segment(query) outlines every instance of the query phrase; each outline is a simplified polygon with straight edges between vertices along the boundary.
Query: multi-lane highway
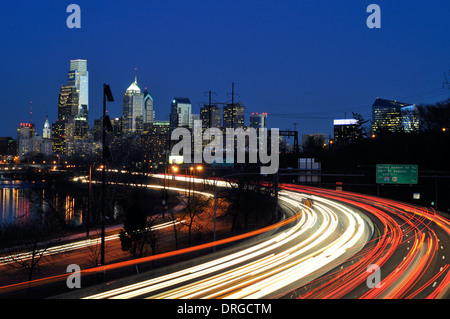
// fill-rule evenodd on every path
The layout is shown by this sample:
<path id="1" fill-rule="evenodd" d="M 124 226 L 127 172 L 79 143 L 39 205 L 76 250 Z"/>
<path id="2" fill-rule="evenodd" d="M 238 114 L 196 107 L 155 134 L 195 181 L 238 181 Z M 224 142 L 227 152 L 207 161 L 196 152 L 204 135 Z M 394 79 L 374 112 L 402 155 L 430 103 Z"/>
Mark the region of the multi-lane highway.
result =
<path id="1" fill-rule="evenodd" d="M 177 270 L 157 275 L 151 272 L 146 279 L 141 273 L 138 280 L 128 279 L 118 288 L 111 284 L 78 292 L 71 296 L 82 296 L 87 299 L 112 298 L 186 298 L 234 298 L 366 298 L 370 299 L 385 298 L 448 298 L 450 294 L 450 266 L 448 261 L 450 250 L 450 221 L 431 210 L 404 203 L 372 196 L 294 185 L 280 185 L 279 202 L 287 213 L 284 219 L 277 224 L 263 229 L 217 242 L 219 249 L 221 244 L 234 244 L 196 262 Z M 89 273 L 122 267 L 213 247 L 213 243 L 182 250 L 84 271 Z M 223 187 L 228 184 L 217 180 L 213 182 Z M 205 183 L 203 179 L 191 181 Z"/>
<path id="2" fill-rule="evenodd" d="M 429 211 L 411 205 L 364 195 L 289 185 L 283 185 L 284 190 L 280 192 L 280 201 L 293 212 L 292 222 L 275 233 L 242 250 L 175 272 L 108 291 L 87 296 L 86 298 L 377 298 L 446 298 L 449 294 L 450 273 L 446 252 L 450 251 L 450 224 L 448 220 Z M 303 203 L 305 198 L 311 199 L 313 203 L 312 209 Z M 376 274 L 371 269 L 378 269 Z"/>

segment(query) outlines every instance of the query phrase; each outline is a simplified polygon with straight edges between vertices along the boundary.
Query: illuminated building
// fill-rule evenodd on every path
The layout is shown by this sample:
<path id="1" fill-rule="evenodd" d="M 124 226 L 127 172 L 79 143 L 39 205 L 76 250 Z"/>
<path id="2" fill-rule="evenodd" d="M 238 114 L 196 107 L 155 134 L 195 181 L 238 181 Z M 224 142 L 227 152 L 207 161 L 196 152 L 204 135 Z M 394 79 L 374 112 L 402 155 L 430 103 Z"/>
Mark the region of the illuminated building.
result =
<path id="1" fill-rule="evenodd" d="M 82 59 L 70 60 L 70 69 L 68 75 L 68 85 L 75 87 L 78 95 L 78 99 L 77 103 L 78 105 L 78 109 L 76 115 L 83 118 L 87 120 L 88 116 L 89 106 L 89 75 L 87 69 L 87 61 Z"/>
<path id="2" fill-rule="evenodd" d="M 135 76 L 135 81 L 131 84 L 123 95 L 123 106 L 122 129 L 124 135 L 130 135 L 136 133 L 141 133 L 143 128 L 144 120 L 144 93 L 142 93 L 137 83 L 137 76 Z"/>
<path id="3" fill-rule="evenodd" d="M 155 114 L 153 102 L 153 98 L 148 91 L 146 87 L 144 93 L 143 91 L 144 107 L 144 124 L 147 123 L 152 123 L 155 119 Z"/>
<path id="4" fill-rule="evenodd" d="M 204 130 L 208 128 L 214 127 L 215 128 L 220 128 L 221 126 L 221 112 L 220 108 L 216 105 L 204 105 L 204 106 L 200 108 L 200 118 L 202 122 L 202 129 Z"/>
<path id="5" fill-rule="evenodd" d="M 267 128 L 267 113 L 252 113 L 250 117 L 250 127 L 253 128 L 258 129 Z"/>
<path id="6" fill-rule="evenodd" d="M 52 124 L 52 149 L 53 153 L 61 155 L 70 155 L 71 146 L 73 145 L 74 137 L 74 118 L 68 118 L 70 119 L 58 120 Z"/>
<path id="7" fill-rule="evenodd" d="M 49 122 L 48 117 L 47 115 L 43 130 L 43 135 L 42 135 L 44 139 L 51 139 L 51 128 Z"/>
<path id="8" fill-rule="evenodd" d="M 419 126 L 419 117 L 417 107 L 413 104 L 406 103 L 395 101 L 393 101 L 377 98 L 372 107 L 372 133 L 393 132 L 410 132 L 418 130 Z"/>
<path id="9" fill-rule="evenodd" d="M 238 103 L 233 103 L 235 104 L 227 103 L 223 108 L 223 127 L 224 129 L 229 128 L 245 128 L 245 108 L 240 102 Z"/>
<path id="10" fill-rule="evenodd" d="M 75 87 L 70 85 L 61 86 L 58 102 L 58 120 L 64 120 L 75 117 L 78 113 L 78 95 L 77 91 Z"/>
<path id="11" fill-rule="evenodd" d="M 141 141 L 142 149 L 144 153 L 145 162 L 147 167 L 151 167 L 155 168 L 163 164 L 166 160 L 166 156 L 169 149 L 170 137 L 170 121 L 156 121 L 156 120 L 152 123 L 144 123 L 144 132 L 141 136 Z"/>
<path id="12" fill-rule="evenodd" d="M 173 130 L 178 127 L 192 128 L 192 115 L 191 111 L 192 107 L 190 100 L 187 98 L 183 98 L 175 97 L 172 101 L 171 107 L 170 120 L 170 129 Z"/>
<path id="13" fill-rule="evenodd" d="M 345 144 L 349 143 L 355 139 L 357 131 L 358 123 L 359 122 L 355 119 L 338 119 L 334 120 L 334 142 L 338 145 Z"/>
<path id="14" fill-rule="evenodd" d="M 31 153 L 35 152 L 34 142 L 34 138 L 36 134 L 35 125 L 32 123 L 20 123 L 20 124 L 17 130 L 17 136 L 18 152 L 19 160 L 23 159 Z"/>
<path id="15" fill-rule="evenodd" d="M 5 156 L 9 155 L 10 156 L 16 156 L 17 154 L 17 141 L 15 140 L 11 137 L 0 137 L 0 155 Z"/>

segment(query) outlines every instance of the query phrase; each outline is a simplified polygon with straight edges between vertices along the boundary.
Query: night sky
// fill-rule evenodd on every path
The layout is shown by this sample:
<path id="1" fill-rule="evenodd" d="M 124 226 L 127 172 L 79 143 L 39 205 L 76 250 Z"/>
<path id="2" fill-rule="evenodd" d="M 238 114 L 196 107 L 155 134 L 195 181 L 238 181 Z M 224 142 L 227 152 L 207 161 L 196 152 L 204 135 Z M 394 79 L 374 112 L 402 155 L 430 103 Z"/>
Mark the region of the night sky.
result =
<path id="1" fill-rule="evenodd" d="M 221 0 L 107 1 L 4 1 L 0 10 L 0 60 L 0 102 L 2 113 L 0 120 L 0 136 L 15 136 L 18 123 L 30 121 L 30 105 L 32 100 L 32 119 L 40 135 L 47 114 L 51 122 L 56 121 L 59 87 L 66 84 L 70 59 L 88 59 L 90 123 L 102 114 L 102 83 L 110 84 L 116 102 L 108 103 L 109 115 L 119 117 L 122 113 L 122 94 L 134 80 L 134 69 L 137 68 L 138 83 L 142 90 L 147 87 L 154 99 L 157 120 L 168 120 L 172 97 L 190 97 L 194 113 L 199 113 L 200 104 L 208 101 L 207 90 L 215 92 L 212 99 L 218 102 L 231 102 L 231 83 L 235 82 L 236 101 L 241 101 L 247 108 L 247 120 L 250 112 L 268 112 L 268 126 L 292 130 L 296 122 L 299 134 L 319 132 L 331 135 L 333 118 L 351 117 L 351 111 L 360 113 L 366 118 L 371 118 L 371 105 L 377 97 L 418 104 L 444 100 L 450 96 L 449 88 L 443 88 L 444 74 L 450 70 L 450 0 L 328 1 L 281 0 L 275 1 Z M 381 8 L 381 29 L 370 29 L 366 26 L 367 6 L 376 2 Z M 66 7 L 73 2 L 81 7 L 81 29 L 68 29 Z"/>

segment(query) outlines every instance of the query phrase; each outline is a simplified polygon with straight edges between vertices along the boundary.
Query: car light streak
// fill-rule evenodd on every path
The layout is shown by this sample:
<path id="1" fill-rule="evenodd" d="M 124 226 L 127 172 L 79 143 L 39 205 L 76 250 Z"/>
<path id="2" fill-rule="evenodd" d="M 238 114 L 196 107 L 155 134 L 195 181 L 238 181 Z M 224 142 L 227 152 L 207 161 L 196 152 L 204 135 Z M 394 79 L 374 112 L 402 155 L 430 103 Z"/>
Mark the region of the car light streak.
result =
<path id="1" fill-rule="evenodd" d="M 363 247 L 361 243 L 369 237 L 367 233 L 368 228 L 359 215 L 344 206 L 325 199 L 316 198 L 315 210 L 303 206 L 301 219 L 287 231 L 275 237 L 247 249 L 196 267 L 158 278 L 92 296 L 88 298 L 134 298 L 151 294 L 153 298 L 257 298 L 271 295 L 283 287 L 310 275 L 339 257 L 356 245 Z M 298 207 L 302 207 L 300 200 L 303 196 L 290 192 L 282 192 L 280 198 L 294 204 Z M 338 213 L 348 226 L 342 234 L 336 233 L 339 220 Z M 174 286 L 178 288 L 167 290 Z M 162 289 L 166 291 L 157 293 Z M 198 280 L 191 283 L 194 279 Z M 362 238 L 365 233 L 366 237 Z"/>
<path id="2" fill-rule="evenodd" d="M 238 241 L 253 237 L 254 244 L 241 250 L 171 273 L 100 293 L 89 295 L 85 299 L 112 298 L 290 298 L 360 298 L 364 299 L 387 298 L 444 298 L 449 296 L 450 278 L 450 266 L 446 255 L 449 251 L 450 221 L 437 213 L 414 205 L 362 194 L 280 183 L 279 199 L 298 213 L 272 226 L 222 240 L 162 254 L 85 270 L 82 274 L 89 274 L 183 254 Z M 218 179 L 203 179 L 180 175 L 170 175 L 176 180 L 228 187 L 231 183 Z M 369 288 L 366 283 L 368 277 L 367 268 L 373 264 L 378 265 L 382 275 L 378 288 Z M 306 197 L 315 203 L 312 208 L 301 204 Z M 65 277 L 56 276 L 41 281 L 58 280 Z M 214 196 L 209 193 L 194 191 L 205 196 Z M 16 289 L 13 285 L 0 290 Z M 265 237 L 255 238 L 259 234 L 269 234 Z M 163 188 L 162 186 L 144 185 L 148 187 Z M 163 174 L 152 176 L 163 179 Z M 185 189 L 171 188 L 180 191 Z"/>

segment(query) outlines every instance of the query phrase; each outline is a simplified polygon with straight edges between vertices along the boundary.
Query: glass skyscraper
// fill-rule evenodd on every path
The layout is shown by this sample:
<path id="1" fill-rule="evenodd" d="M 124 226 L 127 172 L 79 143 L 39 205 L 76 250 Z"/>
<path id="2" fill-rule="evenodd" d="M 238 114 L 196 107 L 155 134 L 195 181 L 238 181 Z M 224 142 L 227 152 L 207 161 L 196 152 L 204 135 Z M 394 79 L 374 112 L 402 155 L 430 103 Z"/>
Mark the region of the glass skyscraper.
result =
<path id="1" fill-rule="evenodd" d="M 77 116 L 84 118 L 87 120 L 88 116 L 89 106 L 89 75 L 87 69 L 87 60 L 77 59 L 70 61 L 70 67 L 68 75 L 68 85 L 74 86 L 78 94 L 78 109 Z"/>
<path id="2" fill-rule="evenodd" d="M 192 106 L 189 98 L 183 98 L 175 97 L 172 101 L 171 107 L 170 122 L 170 129 L 173 130 L 179 127 L 183 127 L 190 128 L 192 123 L 192 117 L 191 108 Z"/>

